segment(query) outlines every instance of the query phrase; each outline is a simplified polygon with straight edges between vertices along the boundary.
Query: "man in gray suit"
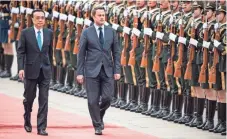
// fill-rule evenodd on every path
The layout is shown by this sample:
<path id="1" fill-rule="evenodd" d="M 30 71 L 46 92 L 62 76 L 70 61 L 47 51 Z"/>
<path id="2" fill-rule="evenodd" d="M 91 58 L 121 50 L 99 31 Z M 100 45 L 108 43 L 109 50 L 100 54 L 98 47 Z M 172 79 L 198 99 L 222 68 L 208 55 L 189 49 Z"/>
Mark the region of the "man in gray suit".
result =
<path id="1" fill-rule="evenodd" d="M 94 20 L 94 25 L 91 26 L 83 31 L 80 40 L 80 46 L 78 56 L 78 60 L 77 79 L 79 83 L 83 83 L 85 79 L 85 84 L 87 92 L 88 100 L 88 106 L 90 114 L 95 130 L 95 135 L 102 135 L 102 131 L 104 128 L 103 118 L 106 110 L 109 108 L 113 95 L 114 87 L 114 79 L 117 80 L 120 78 L 120 54 L 117 36 L 115 31 L 111 28 L 104 25 L 105 21 L 105 9 L 102 7 L 95 7 L 92 12 L 92 16 Z M 101 97 L 101 102 L 99 101 Z"/>
<path id="2" fill-rule="evenodd" d="M 46 136 L 49 134 L 46 131 L 47 123 L 48 101 L 48 94 L 51 75 L 52 55 L 52 41 L 53 35 L 52 31 L 44 27 L 45 19 L 45 15 L 44 11 L 40 10 L 34 10 L 32 13 L 32 18 L 34 26 L 26 29 L 22 30 L 17 51 L 18 57 L 19 76 L 24 82 L 24 87 L 25 89 L 24 94 L 24 98 L 25 98 L 23 102 L 25 111 L 24 116 L 24 127 L 27 132 L 32 132 L 31 119 L 32 106 L 36 96 L 37 84 L 39 88 L 39 108 L 37 118 L 37 126 L 38 134 Z"/>

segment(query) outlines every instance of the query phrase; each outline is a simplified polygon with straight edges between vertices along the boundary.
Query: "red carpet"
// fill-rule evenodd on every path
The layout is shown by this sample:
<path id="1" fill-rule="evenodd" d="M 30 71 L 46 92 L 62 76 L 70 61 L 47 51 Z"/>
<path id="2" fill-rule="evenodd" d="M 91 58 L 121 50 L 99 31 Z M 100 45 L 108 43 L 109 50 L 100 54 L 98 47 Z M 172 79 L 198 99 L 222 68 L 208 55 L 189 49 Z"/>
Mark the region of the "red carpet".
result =
<path id="1" fill-rule="evenodd" d="M 85 117 L 71 113 L 68 113 L 53 109 L 49 107 L 48 118 L 48 126 L 47 130 L 50 135 L 46 137 L 38 136 L 37 133 L 36 122 L 37 106 L 35 105 L 33 109 L 32 116 L 32 121 L 33 129 L 32 133 L 26 133 L 23 127 L 23 114 L 24 110 L 23 108 L 22 99 L 19 99 L 0 94 L 0 139 L 39 139 L 43 138 L 50 139 L 101 139 L 99 138 L 108 139 L 157 139 L 157 137 L 152 136 L 140 133 L 123 127 L 115 126 L 111 124 L 105 124 L 105 129 L 102 136 L 98 136 L 94 135 L 94 130 L 88 117 Z"/>

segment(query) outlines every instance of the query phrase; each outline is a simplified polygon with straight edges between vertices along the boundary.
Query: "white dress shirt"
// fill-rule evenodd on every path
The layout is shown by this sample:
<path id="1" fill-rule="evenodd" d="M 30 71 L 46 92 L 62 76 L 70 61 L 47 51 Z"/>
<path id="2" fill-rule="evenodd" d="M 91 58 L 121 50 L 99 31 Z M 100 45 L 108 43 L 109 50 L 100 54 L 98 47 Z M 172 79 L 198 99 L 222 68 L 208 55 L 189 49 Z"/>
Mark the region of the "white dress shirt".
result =
<path id="1" fill-rule="evenodd" d="M 100 32 L 99 28 L 100 26 L 99 26 L 95 24 L 94 23 L 94 27 L 95 27 L 98 38 L 99 38 L 99 34 Z M 102 27 L 103 37 L 103 39 L 105 35 L 104 34 L 104 25 L 101 26 Z"/>
<path id="2" fill-rule="evenodd" d="M 34 27 L 36 38 L 37 40 L 38 35 L 38 31 L 42 32 L 41 33 L 40 36 L 41 34 L 41 39 L 42 43 L 41 43 L 43 47 L 43 28 L 39 30 L 34 26 Z"/>

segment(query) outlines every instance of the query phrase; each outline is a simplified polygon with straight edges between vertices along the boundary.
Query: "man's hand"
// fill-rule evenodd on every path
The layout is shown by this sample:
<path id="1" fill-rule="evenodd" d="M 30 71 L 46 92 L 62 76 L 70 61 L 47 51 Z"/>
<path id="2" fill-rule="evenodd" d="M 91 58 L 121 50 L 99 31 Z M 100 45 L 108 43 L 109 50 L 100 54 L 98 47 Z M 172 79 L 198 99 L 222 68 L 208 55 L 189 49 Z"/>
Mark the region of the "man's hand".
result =
<path id="1" fill-rule="evenodd" d="M 20 70 L 19 73 L 19 77 L 23 82 L 24 78 L 24 70 Z"/>
<path id="2" fill-rule="evenodd" d="M 114 74 L 114 78 L 115 80 L 119 80 L 120 78 L 120 74 Z"/>
<path id="3" fill-rule="evenodd" d="M 78 75 L 77 77 L 77 81 L 81 84 L 83 84 L 84 79 L 83 75 Z"/>

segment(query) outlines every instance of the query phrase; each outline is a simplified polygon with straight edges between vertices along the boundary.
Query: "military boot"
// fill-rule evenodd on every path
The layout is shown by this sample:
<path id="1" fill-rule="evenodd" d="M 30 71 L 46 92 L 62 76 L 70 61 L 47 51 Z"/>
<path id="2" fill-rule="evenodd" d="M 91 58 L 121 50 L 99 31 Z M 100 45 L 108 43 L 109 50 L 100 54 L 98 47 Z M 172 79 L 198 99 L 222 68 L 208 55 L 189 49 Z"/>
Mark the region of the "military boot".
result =
<path id="1" fill-rule="evenodd" d="M 119 108 L 125 105 L 126 104 L 127 96 L 128 88 L 128 84 L 126 83 L 121 82 L 119 88 L 119 98 L 120 98 L 119 102 L 114 106 L 117 108 Z"/>
<path id="2" fill-rule="evenodd" d="M 208 120 L 208 106 L 207 108 L 208 104 L 208 101 L 210 100 L 206 99 L 205 102 L 204 108 L 206 105 L 205 118 L 205 122 L 202 122 L 204 123 L 196 127 L 199 129 L 201 129 L 207 124 Z"/>
<path id="3" fill-rule="evenodd" d="M 215 127 L 211 129 L 209 129 L 209 132 L 214 132 L 214 130 L 217 130 L 219 126 L 220 126 L 222 122 L 221 117 L 221 109 L 220 111 L 221 107 L 220 105 L 222 104 L 219 102 L 217 102 L 217 113 L 218 121 Z"/>
<path id="4" fill-rule="evenodd" d="M 162 117 L 163 120 L 166 120 L 173 116 L 174 112 L 174 111 L 176 108 L 175 104 L 176 106 L 176 97 L 174 97 L 178 94 L 172 94 L 172 105 L 171 112 L 166 116 Z"/>
<path id="5" fill-rule="evenodd" d="M 150 114 L 151 117 L 155 117 L 158 113 L 160 109 L 161 97 L 161 90 L 155 90 L 154 94 L 153 107 L 152 112 Z"/>
<path id="6" fill-rule="evenodd" d="M 226 131 L 226 103 L 220 103 L 220 110 L 219 108 L 220 112 L 220 118 L 221 122 L 218 128 L 213 131 L 215 133 L 221 133 Z"/>
<path id="7" fill-rule="evenodd" d="M 143 115 L 150 115 L 151 111 L 152 113 L 153 106 L 153 102 L 154 96 L 153 98 L 154 94 L 153 96 L 154 92 L 154 89 L 150 88 L 149 87 L 149 91 L 150 95 L 149 93 L 148 96 L 149 99 L 149 94 L 150 96 L 150 108 L 146 111 L 142 112 Z"/>
<path id="8" fill-rule="evenodd" d="M 49 88 L 53 88 L 53 87 L 57 82 L 56 83 L 57 75 L 57 68 L 58 67 L 54 66 L 52 68 L 52 78 L 51 79 Z"/>
<path id="9" fill-rule="evenodd" d="M 175 109 L 173 115 L 166 120 L 168 121 L 175 121 L 175 120 L 180 118 L 182 114 L 183 100 L 183 95 L 179 95 L 178 94 L 174 95 L 175 97 Z"/>
<path id="10" fill-rule="evenodd" d="M 5 69 L 5 60 L 4 59 L 5 57 L 3 53 L 4 52 L 0 53 L 0 76 Z M 0 49 L 4 49 L 2 48 L 0 47 Z"/>
<path id="11" fill-rule="evenodd" d="M 65 93 L 71 89 L 72 89 L 73 85 L 74 74 L 74 70 L 71 68 L 70 70 L 68 67 L 67 72 L 67 78 L 65 86 L 58 91 Z"/>
<path id="12" fill-rule="evenodd" d="M 164 91 L 163 101 L 163 105 L 162 112 L 155 117 L 160 118 L 167 116 L 168 114 L 169 116 L 170 110 L 171 99 L 171 95 L 170 91 Z"/>
<path id="13" fill-rule="evenodd" d="M 187 101 L 185 102 L 187 102 L 186 105 L 186 109 L 184 115 L 184 117 L 183 118 L 178 120 L 179 125 L 180 124 L 184 124 L 190 122 L 192 120 L 193 116 L 192 117 L 194 107 L 193 103 L 194 105 L 193 98 L 190 96 L 186 96 Z"/>
<path id="14" fill-rule="evenodd" d="M 56 72 L 56 76 L 57 74 L 56 79 L 56 84 L 50 87 L 51 90 L 56 90 L 56 87 L 57 89 L 60 84 L 60 78 L 61 66 L 58 65 L 56 68 L 57 69 Z"/>
<path id="15" fill-rule="evenodd" d="M 197 107 L 197 112 L 195 116 L 194 120 L 192 120 L 189 124 L 190 127 L 195 127 L 199 126 L 203 124 L 203 114 L 205 103 L 205 99 L 203 98 L 197 98 L 196 101 L 197 99 L 197 103 L 194 103 L 194 107 Z"/>
<path id="16" fill-rule="evenodd" d="M 214 128 L 214 118 L 216 106 L 216 101 L 210 100 L 208 100 L 208 106 L 207 104 L 208 112 L 208 117 L 206 125 L 201 129 L 203 130 L 208 130 Z"/>
<path id="17" fill-rule="evenodd" d="M 66 74 L 66 68 L 64 67 L 60 67 L 59 80 L 59 86 L 58 86 L 55 88 L 52 89 L 55 90 L 59 92 L 60 92 L 61 88 L 65 87 L 64 86 Z"/>
<path id="18" fill-rule="evenodd" d="M 1 73 L 0 77 L 2 78 L 6 78 L 11 77 L 11 69 L 13 61 L 13 57 L 15 56 L 11 55 L 6 55 L 4 56 L 5 58 L 5 70 Z"/>
<path id="19" fill-rule="evenodd" d="M 138 103 L 138 98 L 135 97 L 139 97 L 135 94 L 138 94 L 138 86 L 131 85 L 130 88 L 131 97 L 130 100 L 130 105 L 129 103 L 128 107 L 125 108 L 126 111 L 130 110 L 136 107 L 137 107 Z"/>
<path id="20" fill-rule="evenodd" d="M 151 88 L 143 86 L 143 90 L 141 94 L 141 98 L 139 107 L 137 108 L 136 113 L 141 113 L 147 111 L 148 107 L 149 96 L 150 92 L 149 93 L 150 89 Z"/>
<path id="21" fill-rule="evenodd" d="M 142 102 L 142 94 L 144 91 L 144 86 L 142 85 L 140 85 L 138 89 L 138 93 L 137 91 L 138 95 L 137 94 L 135 95 L 139 97 L 137 98 L 141 101 L 137 101 L 138 103 L 139 104 L 135 107 L 129 110 L 132 112 L 136 112 L 136 111 L 140 106 Z"/>
<path id="22" fill-rule="evenodd" d="M 118 90 L 119 83 L 120 85 L 119 81 L 114 81 L 114 95 L 112 99 L 111 104 L 112 107 L 116 105 L 118 102 L 119 101 L 118 96 L 119 88 Z"/>

